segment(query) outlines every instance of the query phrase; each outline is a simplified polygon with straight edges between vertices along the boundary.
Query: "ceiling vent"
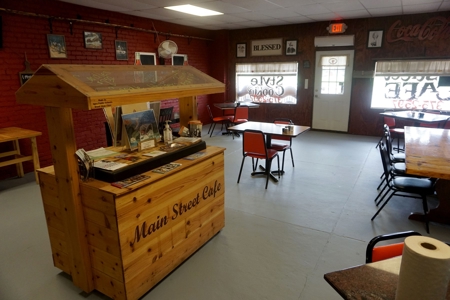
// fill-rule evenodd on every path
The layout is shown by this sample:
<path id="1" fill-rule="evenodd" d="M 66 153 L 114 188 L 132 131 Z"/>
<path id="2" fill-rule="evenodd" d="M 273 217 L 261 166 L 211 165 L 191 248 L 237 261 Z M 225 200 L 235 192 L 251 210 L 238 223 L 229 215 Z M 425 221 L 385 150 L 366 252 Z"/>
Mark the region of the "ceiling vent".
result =
<path id="1" fill-rule="evenodd" d="M 335 35 L 331 36 L 319 36 L 315 37 L 315 47 L 330 47 L 349 46 L 353 46 L 354 44 L 354 35 L 339 35 L 333 36 Z"/>

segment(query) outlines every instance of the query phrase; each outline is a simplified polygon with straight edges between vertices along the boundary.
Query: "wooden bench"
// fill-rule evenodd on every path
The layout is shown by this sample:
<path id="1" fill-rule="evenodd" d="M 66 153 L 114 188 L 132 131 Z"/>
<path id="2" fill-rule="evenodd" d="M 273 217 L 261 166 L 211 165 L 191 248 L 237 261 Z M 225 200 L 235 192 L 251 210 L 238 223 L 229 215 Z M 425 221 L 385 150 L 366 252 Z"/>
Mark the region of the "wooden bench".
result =
<path id="1" fill-rule="evenodd" d="M 22 163 L 26 161 L 33 161 L 36 181 L 38 184 L 39 182 L 38 176 L 36 170 L 40 168 L 37 145 L 36 141 L 36 137 L 43 134 L 40 132 L 20 128 L 16 127 L 10 127 L 6 128 L 0 128 L 0 143 L 8 142 L 13 141 L 14 150 L 6 152 L 0 153 L 0 158 L 12 156 L 15 158 L 4 161 L 0 161 L 0 167 L 16 164 L 17 172 L 19 177 L 23 177 L 24 175 L 23 167 Z M 21 155 L 19 144 L 19 139 L 25 139 L 28 138 L 31 140 L 32 154 L 31 156 L 25 156 Z"/>

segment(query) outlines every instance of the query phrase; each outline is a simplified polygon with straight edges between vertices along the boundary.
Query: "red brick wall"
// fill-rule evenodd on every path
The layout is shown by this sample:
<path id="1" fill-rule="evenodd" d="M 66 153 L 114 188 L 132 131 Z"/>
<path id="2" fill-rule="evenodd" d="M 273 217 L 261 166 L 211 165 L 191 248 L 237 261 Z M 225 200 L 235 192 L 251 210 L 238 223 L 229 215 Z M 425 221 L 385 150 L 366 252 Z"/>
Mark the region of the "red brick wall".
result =
<path id="1" fill-rule="evenodd" d="M 133 64 L 135 51 L 156 52 L 159 43 L 169 38 L 177 43 L 179 53 L 188 55 L 190 65 L 208 74 L 216 67 L 211 65 L 211 48 L 227 48 L 214 46 L 216 42 L 172 36 L 168 36 L 127 29 L 118 29 L 116 38 L 116 28 L 101 25 L 73 22 L 72 32 L 68 21 L 56 19 L 52 21 L 52 33 L 65 36 L 67 59 L 50 59 L 48 50 L 46 34 L 51 33 L 49 19 L 32 16 L 27 16 L 15 13 L 11 10 L 76 19 L 78 14 L 84 20 L 103 22 L 109 19 L 109 23 L 165 32 L 187 36 L 200 37 L 214 40 L 214 32 L 152 20 L 79 6 L 57 1 L 41 0 L 5 0 L 1 2 L 0 7 L 10 9 L 9 12 L 0 11 L 3 21 L 3 47 L 0 52 L 0 128 L 14 126 L 37 130 L 44 134 L 37 139 L 41 166 L 47 166 L 52 164 L 44 107 L 16 104 L 15 93 L 20 86 L 18 73 L 24 70 L 25 53 L 33 71 L 43 64 Z M 77 147 L 89 150 L 106 146 L 104 123 L 105 119 L 102 109 L 89 111 L 73 110 Z M 93 31 L 102 33 L 103 46 L 101 50 L 86 49 L 84 46 L 83 31 Z M 115 39 L 127 41 L 129 61 L 119 61 L 115 59 L 114 43 Z M 209 118 L 204 108 L 210 96 L 198 97 L 199 109 L 199 118 L 204 122 L 208 122 Z M 0 179 L 16 176 L 15 167 L 0 168 Z M 175 106 L 173 111 L 178 112 L 178 102 L 175 98 L 162 102 L 161 107 Z M 23 153 L 30 154 L 28 142 L 22 140 L 21 145 Z M 10 144 L 2 143 L 0 147 L 0 152 L 10 148 Z M 32 171 L 32 163 L 25 163 L 25 172 Z M 223 74 L 217 79 L 223 82 Z"/>

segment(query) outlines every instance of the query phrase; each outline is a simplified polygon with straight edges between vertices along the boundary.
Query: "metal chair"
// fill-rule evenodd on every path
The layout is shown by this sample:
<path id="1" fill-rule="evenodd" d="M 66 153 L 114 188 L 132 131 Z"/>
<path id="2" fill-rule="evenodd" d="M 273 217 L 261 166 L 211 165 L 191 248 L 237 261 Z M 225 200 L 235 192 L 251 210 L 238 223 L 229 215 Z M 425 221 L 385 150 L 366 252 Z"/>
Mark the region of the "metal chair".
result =
<path id="1" fill-rule="evenodd" d="M 392 138 L 397 138 L 397 152 L 400 152 L 400 139 L 403 138 L 404 138 L 404 128 L 399 128 L 394 126 L 396 126 L 396 122 L 395 118 L 385 116 L 384 119 L 384 123 L 389 126 L 389 128 Z"/>
<path id="2" fill-rule="evenodd" d="M 243 107 L 239 106 L 235 108 L 235 113 L 232 119 L 232 123 L 235 125 L 237 125 L 243 123 L 248 122 L 248 107 Z M 233 134 L 233 140 L 235 135 L 239 136 L 238 132 L 237 134 Z"/>
<path id="3" fill-rule="evenodd" d="M 396 243 L 389 244 L 376 247 L 376 244 L 382 241 L 392 240 L 397 239 L 403 238 L 410 236 L 420 236 L 421 234 L 417 232 L 413 231 L 404 231 L 406 232 L 401 232 L 379 235 L 373 238 L 368 244 L 366 248 L 366 263 L 369 263 L 378 261 L 383 260 L 397 256 L 402 255 L 403 248 L 404 246 L 404 242 Z"/>
<path id="4" fill-rule="evenodd" d="M 392 176 L 389 167 L 389 154 L 384 144 L 380 142 L 379 148 L 383 166 L 384 174 L 386 181 L 386 186 L 387 190 L 376 204 L 377 205 L 383 202 L 384 198 L 389 195 L 381 206 L 371 219 L 373 221 L 375 218 L 390 200 L 394 195 L 404 197 L 421 199 L 422 201 L 427 234 L 429 231 L 429 223 L 427 215 L 428 209 L 427 196 L 434 194 L 435 181 L 428 178 L 422 178 L 399 176 Z M 384 190 L 377 197 L 377 198 L 382 194 Z"/>
<path id="5" fill-rule="evenodd" d="M 244 163 L 246 157 L 252 157 L 252 176 L 257 175 L 266 175 L 266 182 L 265 189 L 267 189 L 270 173 L 272 161 L 276 156 L 278 165 L 278 177 L 280 177 L 280 168 L 278 152 L 276 150 L 267 148 L 265 137 L 263 131 L 253 130 L 245 130 L 243 134 L 243 157 L 241 165 L 237 182 L 238 184 L 240 181 L 241 175 Z M 264 159 L 266 163 L 265 164 L 265 172 L 256 172 L 257 162 L 256 165 L 254 159 Z"/>
<path id="6" fill-rule="evenodd" d="M 214 117 L 210 107 L 209 105 L 206 105 L 210 117 L 211 123 L 211 124 L 208 131 L 208 135 L 209 133 L 211 138 L 212 135 L 214 130 L 217 123 L 221 123 L 221 131 L 223 127 L 223 125 L 227 125 L 230 124 L 233 118 L 233 116 L 220 116 Z"/>
<path id="7" fill-rule="evenodd" d="M 282 168 L 281 172 L 283 175 L 284 171 L 284 167 L 285 155 L 286 150 L 290 150 L 292 165 L 294 168 L 294 161 L 292 147 L 292 137 L 288 136 L 278 135 L 272 135 L 272 138 L 270 148 L 276 150 L 280 152 L 283 152 L 282 164 Z M 272 121 L 276 124 L 287 124 L 285 125 L 293 124 L 292 120 L 285 118 L 277 118 Z"/>

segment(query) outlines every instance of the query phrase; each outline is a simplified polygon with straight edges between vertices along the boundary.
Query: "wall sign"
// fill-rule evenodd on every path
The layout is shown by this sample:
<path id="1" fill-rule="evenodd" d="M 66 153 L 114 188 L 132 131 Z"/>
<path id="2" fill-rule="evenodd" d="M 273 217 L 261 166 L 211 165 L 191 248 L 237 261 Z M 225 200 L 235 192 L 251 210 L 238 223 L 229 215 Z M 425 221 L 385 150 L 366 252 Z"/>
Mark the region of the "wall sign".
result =
<path id="1" fill-rule="evenodd" d="M 281 38 L 279 39 L 275 39 L 257 40 L 251 41 L 251 55 L 254 56 L 262 56 L 283 55 L 282 51 L 283 49 L 282 44 L 282 40 Z"/>
<path id="2" fill-rule="evenodd" d="M 397 20 L 392 24 L 387 33 L 386 40 L 389 43 L 391 43 L 399 41 L 403 41 L 407 42 L 419 40 L 420 41 L 431 40 L 436 39 L 442 41 L 450 39 L 450 18 L 440 17 L 433 17 L 428 20 L 422 24 L 403 24 L 401 20 Z"/>
<path id="3" fill-rule="evenodd" d="M 288 104 L 296 104 L 297 100 L 297 73 L 271 73 L 273 74 L 265 73 L 258 74 L 237 74 L 236 83 L 237 96 L 236 99 L 241 102 L 275 103 Z"/>
<path id="4" fill-rule="evenodd" d="M 437 110 L 450 111 L 450 77 L 444 76 L 408 76 L 375 76 L 374 80 L 372 96 L 371 108 L 388 109 L 398 109 Z"/>

